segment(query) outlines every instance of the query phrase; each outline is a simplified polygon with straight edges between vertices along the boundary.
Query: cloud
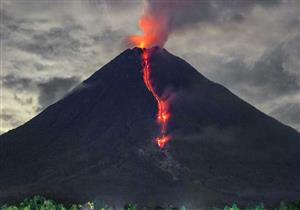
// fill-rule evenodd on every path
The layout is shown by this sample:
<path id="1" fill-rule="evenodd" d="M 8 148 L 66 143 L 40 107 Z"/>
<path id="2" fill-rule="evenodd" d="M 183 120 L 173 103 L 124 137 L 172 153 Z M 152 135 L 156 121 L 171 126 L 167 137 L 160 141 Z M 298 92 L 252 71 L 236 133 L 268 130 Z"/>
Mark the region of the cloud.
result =
<path id="1" fill-rule="evenodd" d="M 80 80 L 78 77 L 63 78 L 59 78 L 55 77 L 48 80 L 48 81 L 37 84 L 37 85 L 39 89 L 39 95 L 38 100 L 40 107 L 41 111 L 49 105 L 55 102 L 60 99 L 76 85 L 79 84 Z"/>
<path id="2" fill-rule="evenodd" d="M 21 105 L 23 106 L 26 105 L 31 105 L 33 102 L 33 98 L 31 97 L 27 98 L 23 98 L 19 96 L 15 93 L 14 95 L 14 99 Z"/>
<path id="3" fill-rule="evenodd" d="M 71 33 L 78 33 L 77 29 L 78 30 L 82 29 L 79 27 L 73 26 L 69 28 L 56 27 L 58 28 L 52 28 L 48 31 L 44 33 L 38 34 L 34 34 L 31 41 L 24 43 L 19 45 L 21 49 L 27 52 L 36 54 L 40 56 L 45 59 L 61 58 L 65 55 L 71 56 L 74 52 L 78 51 L 81 46 L 88 43 L 83 43 L 76 39 L 71 36 Z"/>
<path id="4" fill-rule="evenodd" d="M 242 86 L 247 87 L 242 94 L 245 95 L 249 94 L 258 101 L 271 100 L 275 98 L 290 94 L 297 94 L 300 90 L 300 74 L 298 72 L 300 64 L 300 61 L 295 58 L 297 55 L 297 51 L 300 46 L 300 36 L 296 36 L 283 42 L 266 51 L 253 65 L 249 65 L 240 59 L 233 59 L 228 61 L 224 61 L 216 67 L 221 68 L 218 71 L 218 80 L 221 80 L 224 85 L 233 87 L 239 91 L 243 91 Z"/>
<path id="5" fill-rule="evenodd" d="M 33 83 L 32 79 L 28 78 L 20 77 L 16 77 L 18 76 L 11 74 L 9 74 L 1 78 L 2 82 L 2 85 L 10 89 L 12 89 L 20 91 L 24 90 L 31 89 L 33 85 Z"/>
<path id="6" fill-rule="evenodd" d="M 10 73 L 2 78 L 2 83 L 3 93 L 1 98 L 2 106 L 0 116 L 1 123 L 0 134 L 10 129 L 18 126 L 22 124 L 44 109 L 48 106 L 60 99 L 64 96 L 76 85 L 80 82 L 80 78 L 75 76 L 71 77 L 55 77 L 48 79 L 33 80 L 29 78 L 19 77 L 15 76 Z"/>
<path id="7" fill-rule="evenodd" d="M 2 119 L 6 121 L 11 120 L 12 120 L 14 115 L 6 113 L 3 113 L 1 116 Z"/>
<path id="8" fill-rule="evenodd" d="M 298 55 L 293 53 L 300 49 L 300 37 L 297 36 L 280 44 L 274 48 L 265 53 L 255 64 L 252 70 L 247 73 L 244 78 L 248 78 L 249 85 L 256 86 L 260 86 L 264 88 L 266 93 L 271 97 L 272 96 L 277 97 L 283 94 L 287 94 L 294 93 L 300 91 L 300 75 L 295 72 L 300 69 L 299 68 L 300 61 L 290 57 Z"/>
<path id="9" fill-rule="evenodd" d="M 18 126 L 22 124 L 22 120 L 16 115 L 13 109 L 12 109 L 4 108 L 6 109 L 1 109 L 0 117 L 1 123 L 0 133 L 7 131 L 7 129 L 13 128 Z"/>

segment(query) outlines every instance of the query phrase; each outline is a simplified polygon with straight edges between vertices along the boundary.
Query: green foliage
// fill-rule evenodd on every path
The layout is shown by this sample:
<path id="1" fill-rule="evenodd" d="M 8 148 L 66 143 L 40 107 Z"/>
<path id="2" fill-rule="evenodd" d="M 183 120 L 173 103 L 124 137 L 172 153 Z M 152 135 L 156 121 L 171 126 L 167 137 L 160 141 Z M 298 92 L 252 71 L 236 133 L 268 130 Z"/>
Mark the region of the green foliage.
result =
<path id="1" fill-rule="evenodd" d="M 277 210 L 300 210 L 300 200 L 298 200 L 298 201 L 286 204 L 283 202 L 281 202 L 279 208 L 274 209 Z"/>
<path id="2" fill-rule="evenodd" d="M 7 204 L 0 206 L 0 210 L 79 210 L 83 209 L 94 210 L 107 210 L 112 209 L 107 206 L 96 208 L 93 202 L 87 202 L 84 206 L 76 204 L 68 207 L 58 203 L 52 200 L 48 200 L 41 196 L 35 196 L 30 199 L 26 199 L 17 206 L 11 205 L 7 205 Z M 273 210 L 300 210 L 300 199 L 299 201 L 288 203 L 281 202 L 279 206 Z M 267 210 L 262 204 L 255 207 L 249 208 L 240 208 L 236 203 L 231 206 L 226 206 L 220 210 Z M 156 210 L 188 210 L 183 206 L 180 208 L 174 207 L 172 206 L 166 207 L 157 206 L 151 209 Z M 135 206 L 137 205 L 127 204 L 123 206 L 123 210 L 135 210 L 140 209 Z"/>
<path id="3" fill-rule="evenodd" d="M 0 207 L 0 210 L 78 210 L 82 207 L 79 205 L 75 205 L 75 204 L 68 208 L 61 204 L 59 204 L 51 200 L 46 200 L 44 197 L 40 196 L 34 196 L 34 197 L 30 199 L 26 199 L 17 206 L 12 206 L 14 205 L 8 206 L 9 205 L 4 205 Z"/>
<path id="4" fill-rule="evenodd" d="M 287 204 L 289 210 L 295 210 L 293 209 L 300 210 L 300 200 L 298 200 L 298 201 L 290 203 L 291 204 Z"/>
<path id="5" fill-rule="evenodd" d="M 123 208 L 123 210 L 136 210 L 136 209 L 135 205 L 131 204 L 125 204 Z"/>
<path id="6" fill-rule="evenodd" d="M 244 209 L 243 208 L 239 208 L 237 204 L 233 204 L 231 207 L 227 206 L 223 207 L 225 208 L 221 210 L 225 210 L 266 210 L 263 205 L 259 205 L 255 207 L 248 208 L 244 208 Z"/>

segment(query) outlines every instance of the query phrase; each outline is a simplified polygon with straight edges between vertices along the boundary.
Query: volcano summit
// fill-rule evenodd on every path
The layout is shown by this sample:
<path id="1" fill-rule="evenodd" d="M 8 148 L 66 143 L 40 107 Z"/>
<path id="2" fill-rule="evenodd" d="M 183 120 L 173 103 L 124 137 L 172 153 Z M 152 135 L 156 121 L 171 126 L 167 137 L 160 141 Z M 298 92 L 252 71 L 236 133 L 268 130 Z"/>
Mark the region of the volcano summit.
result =
<path id="1" fill-rule="evenodd" d="M 31 195 L 40 194 L 64 201 L 83 202 L 99 198 L 107 202 L 121 203 L 132 202 L 142 205 L 167 204 L 183 204 L 196 207 L 203 206 L 221 205 L 225 203 L 238 202 L 242 204 L 250 204 L 262 201 L 271 206 L 282 200 L 291 200 L 300 198 L 300 133 L 266 115 L 233 94 L 224 87 L 207 79 L 185 61 L 171 54 L 162 48 L 153 47 L 147 61 L 151 67 L 151 85 L 157 96 L 168 102 L 168 111 L 172 114 L 165 129 L 171 138 L 162 149 L 155 144 L 155 138 L 161 134 L 161 127 L 157 122 L 158 105 L 156 99 L 143 80 L 144 67 L 142 58 L 143 50 L 139 48 L 126 50 L 86 80 L 61 100 L 49 107 L 33 119 L 21 126 L 4 134 L 0 138 L 0 202 L 15 201 Z"/>

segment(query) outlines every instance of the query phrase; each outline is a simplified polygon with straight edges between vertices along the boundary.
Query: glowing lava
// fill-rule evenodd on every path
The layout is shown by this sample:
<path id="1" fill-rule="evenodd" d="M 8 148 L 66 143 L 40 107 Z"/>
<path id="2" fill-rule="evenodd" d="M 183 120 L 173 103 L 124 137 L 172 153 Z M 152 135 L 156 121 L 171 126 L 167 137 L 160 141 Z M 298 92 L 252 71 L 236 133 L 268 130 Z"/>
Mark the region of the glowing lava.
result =
<path id="1" fill-rule="evenodd" d="M 160 127 L 160 136 L 158 136 L 155 140 L 155 141 L 160 148 L 163 148 L 170 139 L 171 138 L 167 135 L 167 131 L 166 129 L 167 123 L 170 117 L 170 115 L 168 111 L 169 106 L 167 101 L 164 100 L 160 97 L 158 95 L 154 89 L 152 85 L 151 79 L 150 77 L 151 73 L 151 69 L 149 61 L 149 53 L 147 49 L 143 49 L 142 57 L 143 67 L 143 79 L 145 84 L 147 88 L 152 94 L 156 100 L 158 105 L 157 122 L 159 123 Z"/>

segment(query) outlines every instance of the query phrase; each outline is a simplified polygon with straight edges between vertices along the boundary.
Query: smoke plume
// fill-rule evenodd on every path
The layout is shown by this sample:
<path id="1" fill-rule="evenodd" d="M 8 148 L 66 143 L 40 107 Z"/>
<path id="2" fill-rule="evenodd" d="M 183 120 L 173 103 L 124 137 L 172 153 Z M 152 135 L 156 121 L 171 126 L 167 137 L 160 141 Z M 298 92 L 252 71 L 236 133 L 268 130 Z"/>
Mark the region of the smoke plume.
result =
<path id="1" fill-rule="evenodd" d="M 176 31 L 181 31 L 187 28 L 193 27 L 197 24 L 202 23 L 209 23 L 220 24 L 227 21 L 231 22 L 242 23 L 245 17 L 254 7 L 258 6 L 262 7 L 270 5 L 276 5 L 282 1 L 278 0 L 242 0 L 244 1 L 228 0 L 224 1 L 216 0 L 187 1 L 179 0 L 144 0 L 144 12 L 139 21 L 139 26 L 142 32 L 142 35 L 132 35 L 128 37 L 129 42 L 134 45 L 143 48 L 148 48 L 156 45 L 163 47 L 167 40 L 170 34 Z"/>
<path id="2" fill-rule="evenodd" d="M 153 46 L 158 46 L 163 47 L 167 40 L 171 32 L 192 24 L 197 22 L 205 17 L 209 16 L 207 14 L 209 9 L 210 1 L 204 1 L 200 3 L 179 0 L 175 0 L 171 1 L 167 0 L 144 0 L 144 13 L 139 20 L 139 26 L 142 32 L 142 35 L 132 35 L 128 37 L 129 42 L 134 45 L 143 48 L 149 48 Z M 205 12 L 201 12 L 203 8 Z"/>

